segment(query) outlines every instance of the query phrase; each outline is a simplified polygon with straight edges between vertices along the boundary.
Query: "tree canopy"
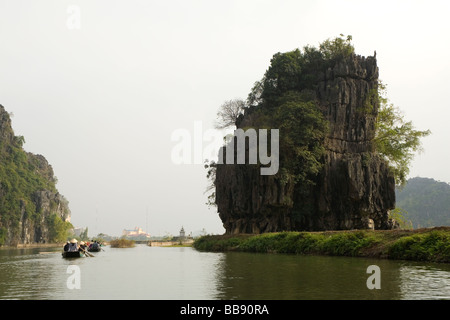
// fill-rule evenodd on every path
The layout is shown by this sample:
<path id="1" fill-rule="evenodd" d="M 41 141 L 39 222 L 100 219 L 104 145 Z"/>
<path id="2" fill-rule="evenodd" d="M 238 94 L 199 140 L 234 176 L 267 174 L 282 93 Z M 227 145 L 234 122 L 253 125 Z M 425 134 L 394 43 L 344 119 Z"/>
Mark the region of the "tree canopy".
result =
<path id="1" fill-rule="evenodd" d="M 431 134 L 430 130 L 421 131 L 415 129 L 411 121 L 406 121 L 402 113 L 399 108 L 390 103 L 385 96 L 386 90 L 386 86 L 380 82 L 378 88 L 378 99 L 380 103 L 376 124 L 376 132 L 375 141 L 376 151 L 384 157 L 388 162 L 394 174 L 397 185 L 404 185 L 408 176 L 410 164 L 413 159 L 416 152 L 422 150 L 421 138 L 425 137 Z"/>
<path id="2" fill-rule="evenodd" d="M 333 39 L 328 39 L 319 44 L 318 48 L 311 46 L 305 46 L 302 51 L 298 49 L 284 53 L 277 52 L 272 58 L 269 67 L 265 73 L 263 79 L 255 84 L 250 93 L 247 100 L 249 105 L 261 104 L 267 102 L 266 106 L 271 106 L 273 101 L 277 99 L 285 93 L 292 90 L 297 91 L 301 88 L 304 89 L 312 89 L 317 80 L 316 76 L 318 72 L 323 71 L 334 64 L 338 60 L 350 55 L 354 52 L 354 48 L 351 42 L 352 37 L 348 35 L 345 39 L 343 34 Z"/>
<path id="3" fill-rule="evenodd" d="M 224 102 L 220 107 L 217 113 L 217 121 L 215 125 L 216 129 L 222 129 L 230 127 L 235 125 L 238 118 L 243 112 L 246 106 L 245 101 L 238 99 L 233 99 Z"/>

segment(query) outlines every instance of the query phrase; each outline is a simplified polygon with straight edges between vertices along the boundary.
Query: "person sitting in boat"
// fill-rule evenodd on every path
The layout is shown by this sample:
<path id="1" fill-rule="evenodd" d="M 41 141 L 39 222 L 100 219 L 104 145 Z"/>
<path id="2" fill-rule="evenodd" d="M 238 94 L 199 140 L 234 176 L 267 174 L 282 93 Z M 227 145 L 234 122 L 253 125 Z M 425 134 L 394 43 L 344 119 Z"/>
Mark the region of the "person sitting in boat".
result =
<path id="1" fill-rule="evenodd" d="M 74 252 L 78 251 L 79 248 L 77 242 L 79 242 L 75 239 L 72 239 L 69 244 L 69 246 L 68 251 L 70 252 Z"/>
<path id="2" fill-rule="evenodd" d="M 81 241 L 80 244 L 79 248 L 81 251 L 85 251 L 87 247 L 84 241 Z"/>
<path id="3" fill-rule="evenodd" d="M 91 244 L 90 249 L 97 250 L 98 250 L 99 246 L 98 242 L 96 241 L 95 241 Z"/>
<path id="4" fill-rule="evenodd" d="M 68 240 L 64 246 L 63 250 L 66 252 L 70 249 L 69 248 L 70 243 Z"/>

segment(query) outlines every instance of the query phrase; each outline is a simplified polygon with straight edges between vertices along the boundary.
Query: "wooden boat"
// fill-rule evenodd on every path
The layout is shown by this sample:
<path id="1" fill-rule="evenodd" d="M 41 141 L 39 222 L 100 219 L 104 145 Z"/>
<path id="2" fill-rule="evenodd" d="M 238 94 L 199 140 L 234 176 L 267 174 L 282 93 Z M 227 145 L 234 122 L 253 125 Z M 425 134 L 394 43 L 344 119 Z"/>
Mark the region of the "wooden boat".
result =
<path id="1" fill-rule="evenodd" d="M 80 251 L 76 251 L 68 252 L 70 251 L 65 251 L 62 253 L 62 257 L 65 258 L 78 258 L 83 257 L 86 255 L 82 252 Z"/>
<path id="2" fill-rule="evenodd" d="M 86 249 L 90 252 L 99 252 L 103 249 L 101 249 L 101 245 L 97 242 L 93 242 L 95 243 L 91 243 L 91 245 Z"/>

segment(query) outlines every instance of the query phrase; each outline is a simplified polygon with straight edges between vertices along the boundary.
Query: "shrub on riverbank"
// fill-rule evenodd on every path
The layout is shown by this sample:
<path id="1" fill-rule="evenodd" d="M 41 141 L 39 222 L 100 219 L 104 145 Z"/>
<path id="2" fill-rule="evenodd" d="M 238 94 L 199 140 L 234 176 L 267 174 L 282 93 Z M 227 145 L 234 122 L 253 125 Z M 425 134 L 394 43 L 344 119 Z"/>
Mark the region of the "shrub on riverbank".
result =
<path id="1" fill-rule="evenodd" d="M 199 250 L 214 251 L 227 251 L 232 250 L 249 252 L 270 253 L 318 254 L 323 253 L 333 255 L 338 255 L 353 256 L 358 255 L 359 250 L 377 241 L 374 237 L 362 231 L 356 232 L 348 232 L 328 234 L 323 233 L 293 232 L 270 233 L 250 236 L 248 235 L 226 236 L 206 236 L 199 239 L 194 243 L 194 247 Z"/>
<path id="2" fill-rule="evenodd" d="M 114 240 L 110 241 L 110 246 L 113 248 L 124 248 L 133 247 L 135 246 L 135 242 L 134 240 L 120 239 L 116 239 L 118 240 Z"/>
<path id="3" fill-rule="evenodd" d="M 392 245 L 389 249 L 389 255 L 395 259 L 418 260 L 423 261 L 450 262 L 450 232 L 432 231 L 425 234 L 418 234 L 401 238 Z"/>
<path id="4" fill-rule="evenodd" d="M 198 239 L 194 242 L 194 248 L 203 251 L 236 251 L 266 253 L 313 254 L 318 254 L 344 256 L 359 256 L 383 258 L 446 262 L 450 262 L 450 228 L 443 227 L 431 229 L 378 231 L 364 230 L 321 232 L 289 232 L 271 233 L 256 235 L 237 235 L 205 236 Z"/>

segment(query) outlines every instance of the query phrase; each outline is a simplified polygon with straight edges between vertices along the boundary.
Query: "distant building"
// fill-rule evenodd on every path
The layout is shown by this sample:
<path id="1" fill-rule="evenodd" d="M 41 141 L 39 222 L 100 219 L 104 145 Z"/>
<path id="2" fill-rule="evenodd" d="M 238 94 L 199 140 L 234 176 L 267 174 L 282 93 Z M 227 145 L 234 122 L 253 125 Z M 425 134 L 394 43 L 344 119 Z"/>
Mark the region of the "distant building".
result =
<path id="1" fill-rule="evenodd" d="M 180 235 L 179 238 L 180 240 L 184 240 L 185 238 L 185 231 L 183 225 L 180 231 Z"/>
<path id="2" fill-rule="evenodd" d="M 134 228 L 136 229 L 130 230 L 124 229 L 122 233 L 122 236 L 126 238 L 135 239 L 149 239 L 150 237 L 150 235 L 143 231 L 142 228 L 136 227 Z"/>
<path id="3" fill-rule="evenodd" d="M 190 234 L 186 236 L 186 235 L 183 225 L 179 233 L 179 236 L 176 236 L 171 239 L 174 241 L 180 241 L 191 240 L 192 238 L 191 234 Z"/>
<path id="4" fill-rule="evenodd" d="M 179 232 L 179 236 L 175 236 L 170 239 L 154 239 L 153 241 L 149 241 L 148 244 L 150 246 L 162 246 L 183 245 L 188 245 L 193 243 L 194 241 L 191 234 L 186 235 L 184 228 L 183 226 Z"/>

